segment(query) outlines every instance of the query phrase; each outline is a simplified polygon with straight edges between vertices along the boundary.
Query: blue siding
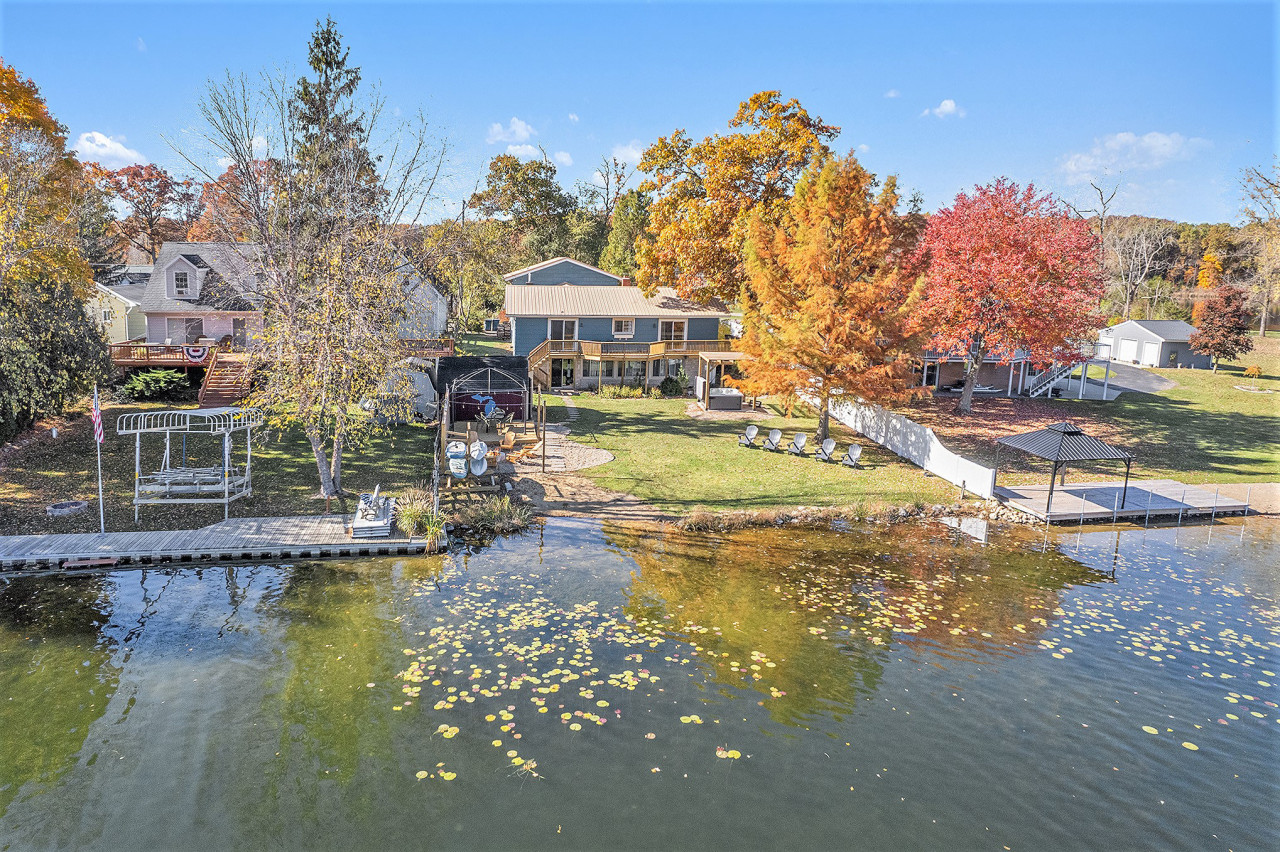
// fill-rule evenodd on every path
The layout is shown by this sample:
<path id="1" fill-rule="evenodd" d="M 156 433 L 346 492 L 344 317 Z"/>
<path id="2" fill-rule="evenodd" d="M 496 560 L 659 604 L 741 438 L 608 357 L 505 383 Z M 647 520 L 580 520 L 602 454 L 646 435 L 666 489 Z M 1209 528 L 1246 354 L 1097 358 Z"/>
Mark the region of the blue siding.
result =
<path id="1" fill-rule="evenodd" d="M 513 334 L 513 354 L 517 356 L 525 356 L 548 336 L 548 326 L 546 318 L 512 318 Z"/>
<path id="2" fill-rule="evenodd" d="M 513 346 L 515 355 L 526 355 L 548 336 L 548 317 L 513 317 Z M 612 333 L 612 318 L 580 318 L 578 322 L 578 339 L 602 342 L 610 342 L 615 340 Z M 692 318 L 687 321 L 687 340 L 714 340 L 718 338 L 719 322 L 718 318 Z M 635 332 L 632 338 L 623 338 L 622 342 L 650 343 L 659 341 L 661 319 L 638 317 L 635 321 Z"/>
<path id="3" fill-rule="evenodd" d="M 720 320 L 716 318 L 693 318 L 688 321 L 687 340 L 714 340 L 718 339 Z"/>
<path id="4" fill-rule="evenodd" d="M 508 283 L 517 284 L 554 285 L 565 283 L 576 285 L 619 285 L 619 280 L 613 276 L 582 267 L 574 263 L 564 262 L 521 276 Z"/>

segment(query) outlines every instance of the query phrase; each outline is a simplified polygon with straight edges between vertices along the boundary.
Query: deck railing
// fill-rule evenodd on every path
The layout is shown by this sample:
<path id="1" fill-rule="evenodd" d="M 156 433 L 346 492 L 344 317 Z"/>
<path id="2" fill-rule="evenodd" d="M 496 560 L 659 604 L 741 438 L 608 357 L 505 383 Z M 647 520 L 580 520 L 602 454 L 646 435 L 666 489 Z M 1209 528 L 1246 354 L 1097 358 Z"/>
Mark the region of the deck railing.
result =
<path id="1" fill-rule="evenodd" d="M 148 343 L 141 339 L 109 344 L 110 358 L 116 366 L 144 366 L 155 365 L 200 366 L 207 365 L 212 357 L 217 345 L 185 345 Z"/>
<path id="2" fill-rule="evenodd" d="M 531 366 L 549 356 L 570 355 L 581 355 L 587 358 L 653 358 L 702 352 L 723 352 L 732 351 L 735 341 L 719 340 L 704 340 L 688 341 L 680 340 L 649 342 L 606 342 L 583 340 L 550 340 L 541 342 L 528 356 Z"/>
<path id="3" fill-rule="evenodd" d="M 433 358 L 440 357 L 452 357 L 455 353 L 455 341 L 449 337 L 440 337 L 438 338 L 426 338 L 416 339 L 406 338 L 399 340 L 405 357 Z"/>

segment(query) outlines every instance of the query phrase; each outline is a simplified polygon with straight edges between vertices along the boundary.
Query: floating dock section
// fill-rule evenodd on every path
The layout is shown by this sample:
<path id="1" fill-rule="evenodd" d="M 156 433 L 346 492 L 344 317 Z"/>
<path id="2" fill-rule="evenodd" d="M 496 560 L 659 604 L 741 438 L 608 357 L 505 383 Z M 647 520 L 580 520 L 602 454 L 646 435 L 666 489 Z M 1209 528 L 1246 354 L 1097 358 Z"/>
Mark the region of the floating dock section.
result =
<path id="1" fill-rule="evenodd" d="M 113 561 L 117 565 L 152 565 L 193 562 L 244 562 L 264 560 L 421 554 L 444 550 L 444 540 L 396 538 L 352 539 L 347 515 L 230 519 L 197 530 L 6 536 L 0 537 L 0 569 L 56 569 L 66 567 L 106 566 Z"/>
<path id="2" fill-rule="evenodd" d="M 997 501 L 1049 523 L 1068 523 L 1086 521 L 1168 519 L 1243 513 L 1249 509 L 1247 501 L 1228 497 L 1217 492 L 1214 486 L 1192 486 L 1173 480 L 1130 481 L 1126 489 L 1124 482 L 1085 482 L 1056 487 L 1053 491 L 1052 506 L 1048 505 L 1049 485 L 1019 486 L 996 486 L 994 493 Z"/>

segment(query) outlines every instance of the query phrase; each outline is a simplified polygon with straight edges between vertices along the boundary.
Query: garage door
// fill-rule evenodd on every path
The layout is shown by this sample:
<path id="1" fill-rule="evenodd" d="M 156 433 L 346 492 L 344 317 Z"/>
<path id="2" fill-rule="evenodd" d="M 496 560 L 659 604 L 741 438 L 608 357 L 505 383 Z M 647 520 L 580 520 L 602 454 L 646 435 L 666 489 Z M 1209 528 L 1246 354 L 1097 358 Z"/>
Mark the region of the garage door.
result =
<path id="1" fill-rule="evenodd" d="M 1138 341 L 1131 339 L 1122 339 L 1119 341 L 1118 360 L 1127 361 L 1137 361 L 1137 347 Z"/>
<path id="2" fill-rule="evenodd" d="M 1160 347 L 1158 343 L 1148 341 L 1143 343 L 1143 352 L 1142 363 L 1149 366 L 1159 366 L 1159 351 Z"/>

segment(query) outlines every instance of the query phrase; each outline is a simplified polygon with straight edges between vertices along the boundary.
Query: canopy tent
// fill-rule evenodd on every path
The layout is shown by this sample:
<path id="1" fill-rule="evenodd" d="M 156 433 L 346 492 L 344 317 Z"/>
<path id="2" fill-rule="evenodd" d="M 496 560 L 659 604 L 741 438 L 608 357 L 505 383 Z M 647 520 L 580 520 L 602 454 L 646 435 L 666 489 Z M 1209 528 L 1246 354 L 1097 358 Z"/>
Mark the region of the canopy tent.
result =
<path id="1" fill-rule="evenodd" d="M 251 428 L 263 425 L 263 412 L 253 408 L 221 407 L 204 409 L 148 411 L 121 415 L 117 421 L 117 434 L 135 434 L 135 522 L 141 505 L 175 503 L 220 503 L 224 505 L 224 517 L 228 516 L 230 502 L 251 495 Z M 221 436 L 221 465 L 213 467 L 189 467 L 186 440 L 189 435 Z M 164 434 L 164 456 L 159 469 L 144 476 L 141 467 L 141 443 L 143 434 Z M 246 442 L 245 464 L 242 469 L 231 465 L 232 437 L 237 432 L 244 432 Z M 182 459 L 175 467 L 171 460 L 172 437 L 175 433 L 183 437 Z"/>
<path id="2" fill-rule="evenodd" d="M 1055 481 L 1060 469 L 1071 462 L 1110 460 L 1124 460 L 1126 468 L 1120 508 L 1124 507 L 1133 456 L 1126 451 L 1088 435 L 1069 422 L 1060 422 L 1039 430 L 1001 438 L 997 440 L 996 466 L 998 470 L 999 450 L 1002 445 L 1051 461 L 1053 465 L 1046 508 L 1046 513 L 1050 511 Z"/>

